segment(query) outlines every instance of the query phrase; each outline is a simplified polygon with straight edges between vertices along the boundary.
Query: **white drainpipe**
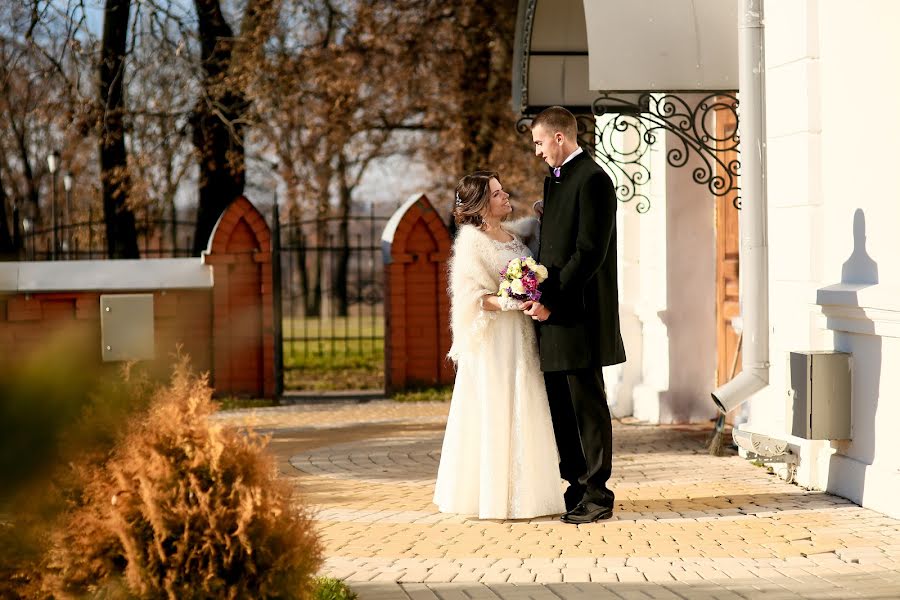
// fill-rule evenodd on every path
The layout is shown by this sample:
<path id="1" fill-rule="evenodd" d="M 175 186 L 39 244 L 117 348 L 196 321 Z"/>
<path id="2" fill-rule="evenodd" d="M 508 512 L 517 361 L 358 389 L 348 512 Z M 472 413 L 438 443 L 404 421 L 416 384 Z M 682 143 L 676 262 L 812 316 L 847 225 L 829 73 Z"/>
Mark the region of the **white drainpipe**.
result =
<path id="1" fill-rule="evenodd" d="M 741 238 L 740 270 L 741 284 L 741 313 L 743 325 L 742 370 L 735 378 L 721 386 L 711 394 L 719 409 L 725 412 L 741 404 L 769 384 L 769 348 L 767 207 L 765 119 L 764 0 L 740 0 L 739 13 L 740 48 L 739 57 L 739 88 L 740 111 L 739 120 L 742 202 L 739 219 Z"/>

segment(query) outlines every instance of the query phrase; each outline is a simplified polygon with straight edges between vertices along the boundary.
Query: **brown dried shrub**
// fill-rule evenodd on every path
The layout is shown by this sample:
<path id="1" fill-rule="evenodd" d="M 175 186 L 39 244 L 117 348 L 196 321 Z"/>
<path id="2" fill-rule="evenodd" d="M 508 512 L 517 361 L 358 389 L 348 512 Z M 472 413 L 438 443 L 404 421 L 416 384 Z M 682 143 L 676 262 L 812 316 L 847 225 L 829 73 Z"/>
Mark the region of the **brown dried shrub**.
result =
<path id="1" fill-rule="evenodd" d="M 87 466 L 78 473 L 85 479 L 84 495 L 74 505 L 57 537 L 49 562 L 48 588 L 59 597 L 89 593 L 103 597 L 232 598 L 309 598 L 314 585 L 313 577 L 321 562 L 321 549 L 308 512 L 292 503 L 289 485 L 277 478 L 273 459 L 263 451 L 268 439 L 250 432 L 242 432 L 217 424 L 208 418 L 216 410 L 206 378 L 192 376 L 185 358 L 176 366 L 170 383 L 156 391 L 149 410 L 134 419 L 102 468 Z"/>

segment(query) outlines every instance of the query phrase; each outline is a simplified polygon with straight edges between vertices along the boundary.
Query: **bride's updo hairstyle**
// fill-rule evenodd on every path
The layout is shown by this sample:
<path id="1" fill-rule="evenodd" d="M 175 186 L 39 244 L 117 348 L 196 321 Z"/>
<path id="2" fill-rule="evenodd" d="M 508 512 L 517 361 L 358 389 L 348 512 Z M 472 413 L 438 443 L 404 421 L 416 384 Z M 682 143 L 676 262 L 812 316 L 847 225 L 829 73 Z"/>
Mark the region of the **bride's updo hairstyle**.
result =
<path id="1" fill-rule="evenodd" d="M 491 171 L 477 171 L 463 177 L 459 182 L 456 188 L 455 203 L 453 213 L 454 219 L 458 225 L 470 224 L 480 228 L 483 223 L 482 215 L 488 207 L 490 198 L 490 191 L 489 180 L 494 179 L 499 179 L 498 173 Z"/>

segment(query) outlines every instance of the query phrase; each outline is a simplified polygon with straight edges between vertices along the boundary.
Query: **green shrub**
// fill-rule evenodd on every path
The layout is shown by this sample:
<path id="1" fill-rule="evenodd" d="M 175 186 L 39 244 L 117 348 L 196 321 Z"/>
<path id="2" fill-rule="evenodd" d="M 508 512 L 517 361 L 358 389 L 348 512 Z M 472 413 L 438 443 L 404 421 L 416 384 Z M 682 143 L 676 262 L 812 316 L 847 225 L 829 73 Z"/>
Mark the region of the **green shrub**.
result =
<path id="1" fill-rule="evenodd" d="M 326 577 L 321 577 L 316 579 L 316 585 L 314 597 L 315 600 L 355 600 L 359 597 L 342 581 L 337 579 Z"/>
<path id="2" fill-rule="evenodd" d="M 452 396 L 453 386 L 445 386 L 443 387 L 415 389 L 395 393 L 391 397 L 392 400 L 399 402 L 449 402 Z"/>

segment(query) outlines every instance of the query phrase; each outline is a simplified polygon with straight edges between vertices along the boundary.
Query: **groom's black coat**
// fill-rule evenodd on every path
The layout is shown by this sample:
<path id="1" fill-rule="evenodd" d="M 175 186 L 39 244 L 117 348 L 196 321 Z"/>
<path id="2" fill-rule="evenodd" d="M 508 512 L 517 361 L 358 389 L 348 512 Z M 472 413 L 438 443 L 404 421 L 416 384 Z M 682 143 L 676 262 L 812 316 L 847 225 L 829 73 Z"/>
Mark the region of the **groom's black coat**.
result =
<path id="1" fill-rule="evenodd" d="M 558 179 L 550 175 L 544 181 L 544 204 L 538 261 L 549 269 L 549 277 L 541 286 L 541 301 L 551 312 L 550 318 L 540 325 L 540 358 L 543 371 L 565 371 L 616 364 L 626 360 L 619 324 L 616 243 L 616 199 L 613 185 L 608 175 L 583 151 L 561 167 L 561 174 Z"/>

